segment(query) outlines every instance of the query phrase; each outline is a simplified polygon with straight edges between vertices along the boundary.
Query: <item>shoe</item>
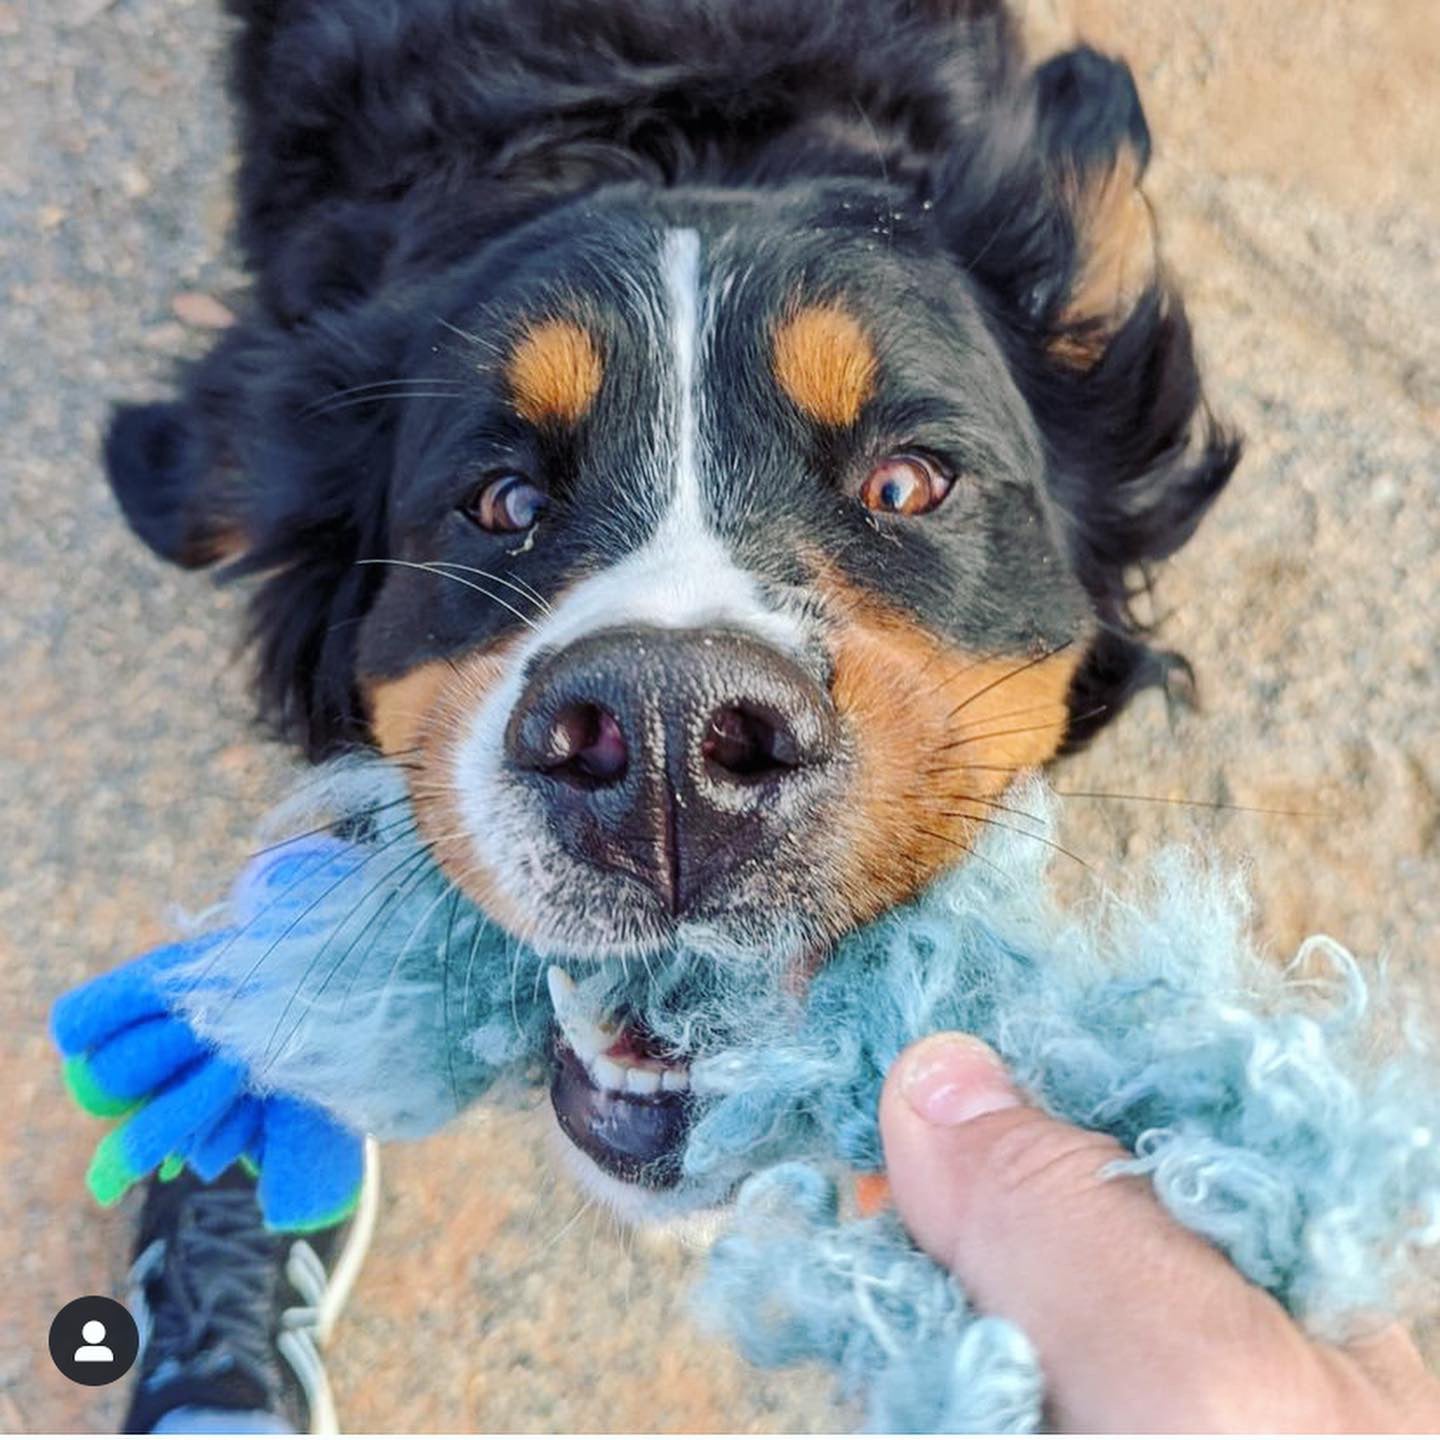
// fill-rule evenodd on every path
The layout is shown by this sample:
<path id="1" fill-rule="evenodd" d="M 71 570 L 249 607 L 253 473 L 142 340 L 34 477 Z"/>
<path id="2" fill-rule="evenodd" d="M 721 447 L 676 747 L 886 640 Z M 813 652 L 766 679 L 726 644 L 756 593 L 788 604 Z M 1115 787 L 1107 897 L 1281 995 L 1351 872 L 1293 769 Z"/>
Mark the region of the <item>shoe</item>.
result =
<path id="1" fill-rule="evenodd" d="M 355 1213 L 338 1225 L 300 1237 L 276 1234 L 264 1228 L 251 1174 L 237 1165 L 208 1185 L 187 1170 L 167 1181 L 151 1180 L 142 1214 L 127 1298 L 141 1335 L 137 1377 L 123 1433 L 151 1433 L 157 1428 L 224 1432 L 227 1413 L 247 1432 L 338 1434 L 338 1422 L 321 1352 L 352 1288 L 373 1232 L 378 1191 L 377 1149 L 367 1139 L 364 1177 Z"/>

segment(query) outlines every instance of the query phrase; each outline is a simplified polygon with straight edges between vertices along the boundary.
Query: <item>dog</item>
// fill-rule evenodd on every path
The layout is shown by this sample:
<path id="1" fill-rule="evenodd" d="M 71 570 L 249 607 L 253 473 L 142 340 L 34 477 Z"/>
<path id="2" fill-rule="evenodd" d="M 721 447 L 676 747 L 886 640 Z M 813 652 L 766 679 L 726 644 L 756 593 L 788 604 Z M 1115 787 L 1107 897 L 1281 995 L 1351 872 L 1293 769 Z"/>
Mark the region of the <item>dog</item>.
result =
<path id="1" fill-rule="evenodd" d="M 1143 183 L 1151 140 L 1130 70 L 1086 47 L 1028 67 L 1010 14 L 991 0 L 231 0 L 240 131 L 239 240 L 255 282 L 237 323 L 179 377 L 172 402 L 118 408 L 105 445 L 112 487 L 134 531 L 168 561 L 250 579 L 261 712 L 312 759 L 370 746 L 404 766 L 424 834 L 442 866 L 484 912 L 542 954 L 625 961 L 674 944 L 780 954 L 800 985 L 839 936 L 918 892 L 1003 816 L 1011 777 L 1086 741 L 1141 689 L 1184 669 L 1156 647 L 1131 608 L 1137 584 L 1190 537 L 1237 464 L 1239 444 L 1206 410 L 1183 306 L 1161 266 Z M 601 1182 L 637 1187 L 682 1140 L 687 1061 L 624 1023 L 559 1042 L 553 1097 L 561 1125 Z"/>

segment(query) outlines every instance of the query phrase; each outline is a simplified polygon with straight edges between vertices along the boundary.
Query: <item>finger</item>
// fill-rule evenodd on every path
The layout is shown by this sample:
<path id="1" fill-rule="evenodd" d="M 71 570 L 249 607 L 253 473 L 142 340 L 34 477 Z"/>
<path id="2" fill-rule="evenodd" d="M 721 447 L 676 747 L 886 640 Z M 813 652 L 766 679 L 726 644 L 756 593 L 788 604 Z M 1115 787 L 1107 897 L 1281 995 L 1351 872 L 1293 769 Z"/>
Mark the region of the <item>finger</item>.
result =
<path id="1" fill-rule="evenodd" d="M 1400 1324 L 1392 1324 L 1374 1334 L 1353 1340 L 1339 1349 L 1340 1356 L 1356 1368 L 1369 1389 L 1389 1398 L 1396 1413 L 1405 1417 L 1405 1433 L 1440 1433 L 1440 1386 L 1411 1334 Z"/>
<path id="2" fill-rule="evenodd" d="M 257 1143 L 260 1132 L 262 1113 L 261 1101 L 253 1095 L 244 1095 L 231 1105 L 209 1131 L 195 1140 L 186 1157 L 189 1166 L 201 1180 L 211 1183 Z"/>
<path id="3" fill-rule="evenodd" d="M 1238 1402 L 1254 1403 L 1265 1373 L 1307 1374 L 1319 1368 L 1298 1330 L 1274 1301 L 1246 1282 L 1217 1251 L 1178 1225 L 1163 1211 L 1146 1181 L 1135 1177 L 1104 1178 L 1105 1167 L 1125 1154 L 1113 1140 L 1058 1121 L 1025 1103 L 991 1050 L 967 1036 L 938 1035 L 910 1049 L 893 1068 L 882 1097 L 881 1124 L 888 1173 L 899 1212 L 920 1246 L 952 1270 L 980 1309 L 1018 1322 L 1038 1348 L 1059 1423 L 1070 1429 L 1232 1428 Z"/>

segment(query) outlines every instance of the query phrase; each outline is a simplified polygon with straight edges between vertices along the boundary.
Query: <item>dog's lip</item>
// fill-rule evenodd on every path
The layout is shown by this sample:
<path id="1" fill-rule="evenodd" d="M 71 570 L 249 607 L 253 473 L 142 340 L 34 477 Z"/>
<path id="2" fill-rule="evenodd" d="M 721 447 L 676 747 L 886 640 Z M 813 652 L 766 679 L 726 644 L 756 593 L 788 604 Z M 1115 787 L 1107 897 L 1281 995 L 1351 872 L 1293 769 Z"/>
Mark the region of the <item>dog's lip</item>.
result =
<path id="1" fill-rule="evenodd" d="M 691 1086 L 690 1059 L 658 1041 L 634 1015 L 593 1014 L 567 970 L 552 964 L 546 976 L 554 1011 L 550 1097 L 561 1131 L 604 1172 L 622 1181 L 657 1190 L 674 1188 L 683 1175 L 683 1154 L 696 1104 Z M 801 997 L 827 951 L 818 947 L 800 957 L 786 972 L 785 986 Z"/>
<path id="2" fill-rule="evenodd" d="M 605 1172 L 623 1181 L 656 1190 L 673 1188 L 682 1176 L 681 1160 L 690 1122 L 691 1098 L 688 1090 L 655 1090 L 645 1094 L 598 1083 L 591 1070 L 557 1029 L 554 1038 L 550 1096 L 558 1124 L 569 1140 Z"/>

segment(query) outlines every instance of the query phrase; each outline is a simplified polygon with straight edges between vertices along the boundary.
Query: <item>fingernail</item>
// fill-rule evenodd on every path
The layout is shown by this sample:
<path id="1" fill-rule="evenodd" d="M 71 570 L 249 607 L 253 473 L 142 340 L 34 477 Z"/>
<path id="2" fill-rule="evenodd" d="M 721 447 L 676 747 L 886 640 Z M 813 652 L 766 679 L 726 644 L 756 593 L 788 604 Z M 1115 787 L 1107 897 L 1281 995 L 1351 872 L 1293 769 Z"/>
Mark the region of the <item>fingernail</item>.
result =
<path id="1" fill-rule="evenodd" d="M 1023 1101 L 1010 1082 L 1001 1060 L 986 1044 L 965 1034 L 948 1033 L 930 1037 L 908 1053 L 901 1077 L 901 1091 L 910 1106 L 927 1124 L 943 1127 L 956 1127 L 985 1114 L 1019 1106 Z"/>

